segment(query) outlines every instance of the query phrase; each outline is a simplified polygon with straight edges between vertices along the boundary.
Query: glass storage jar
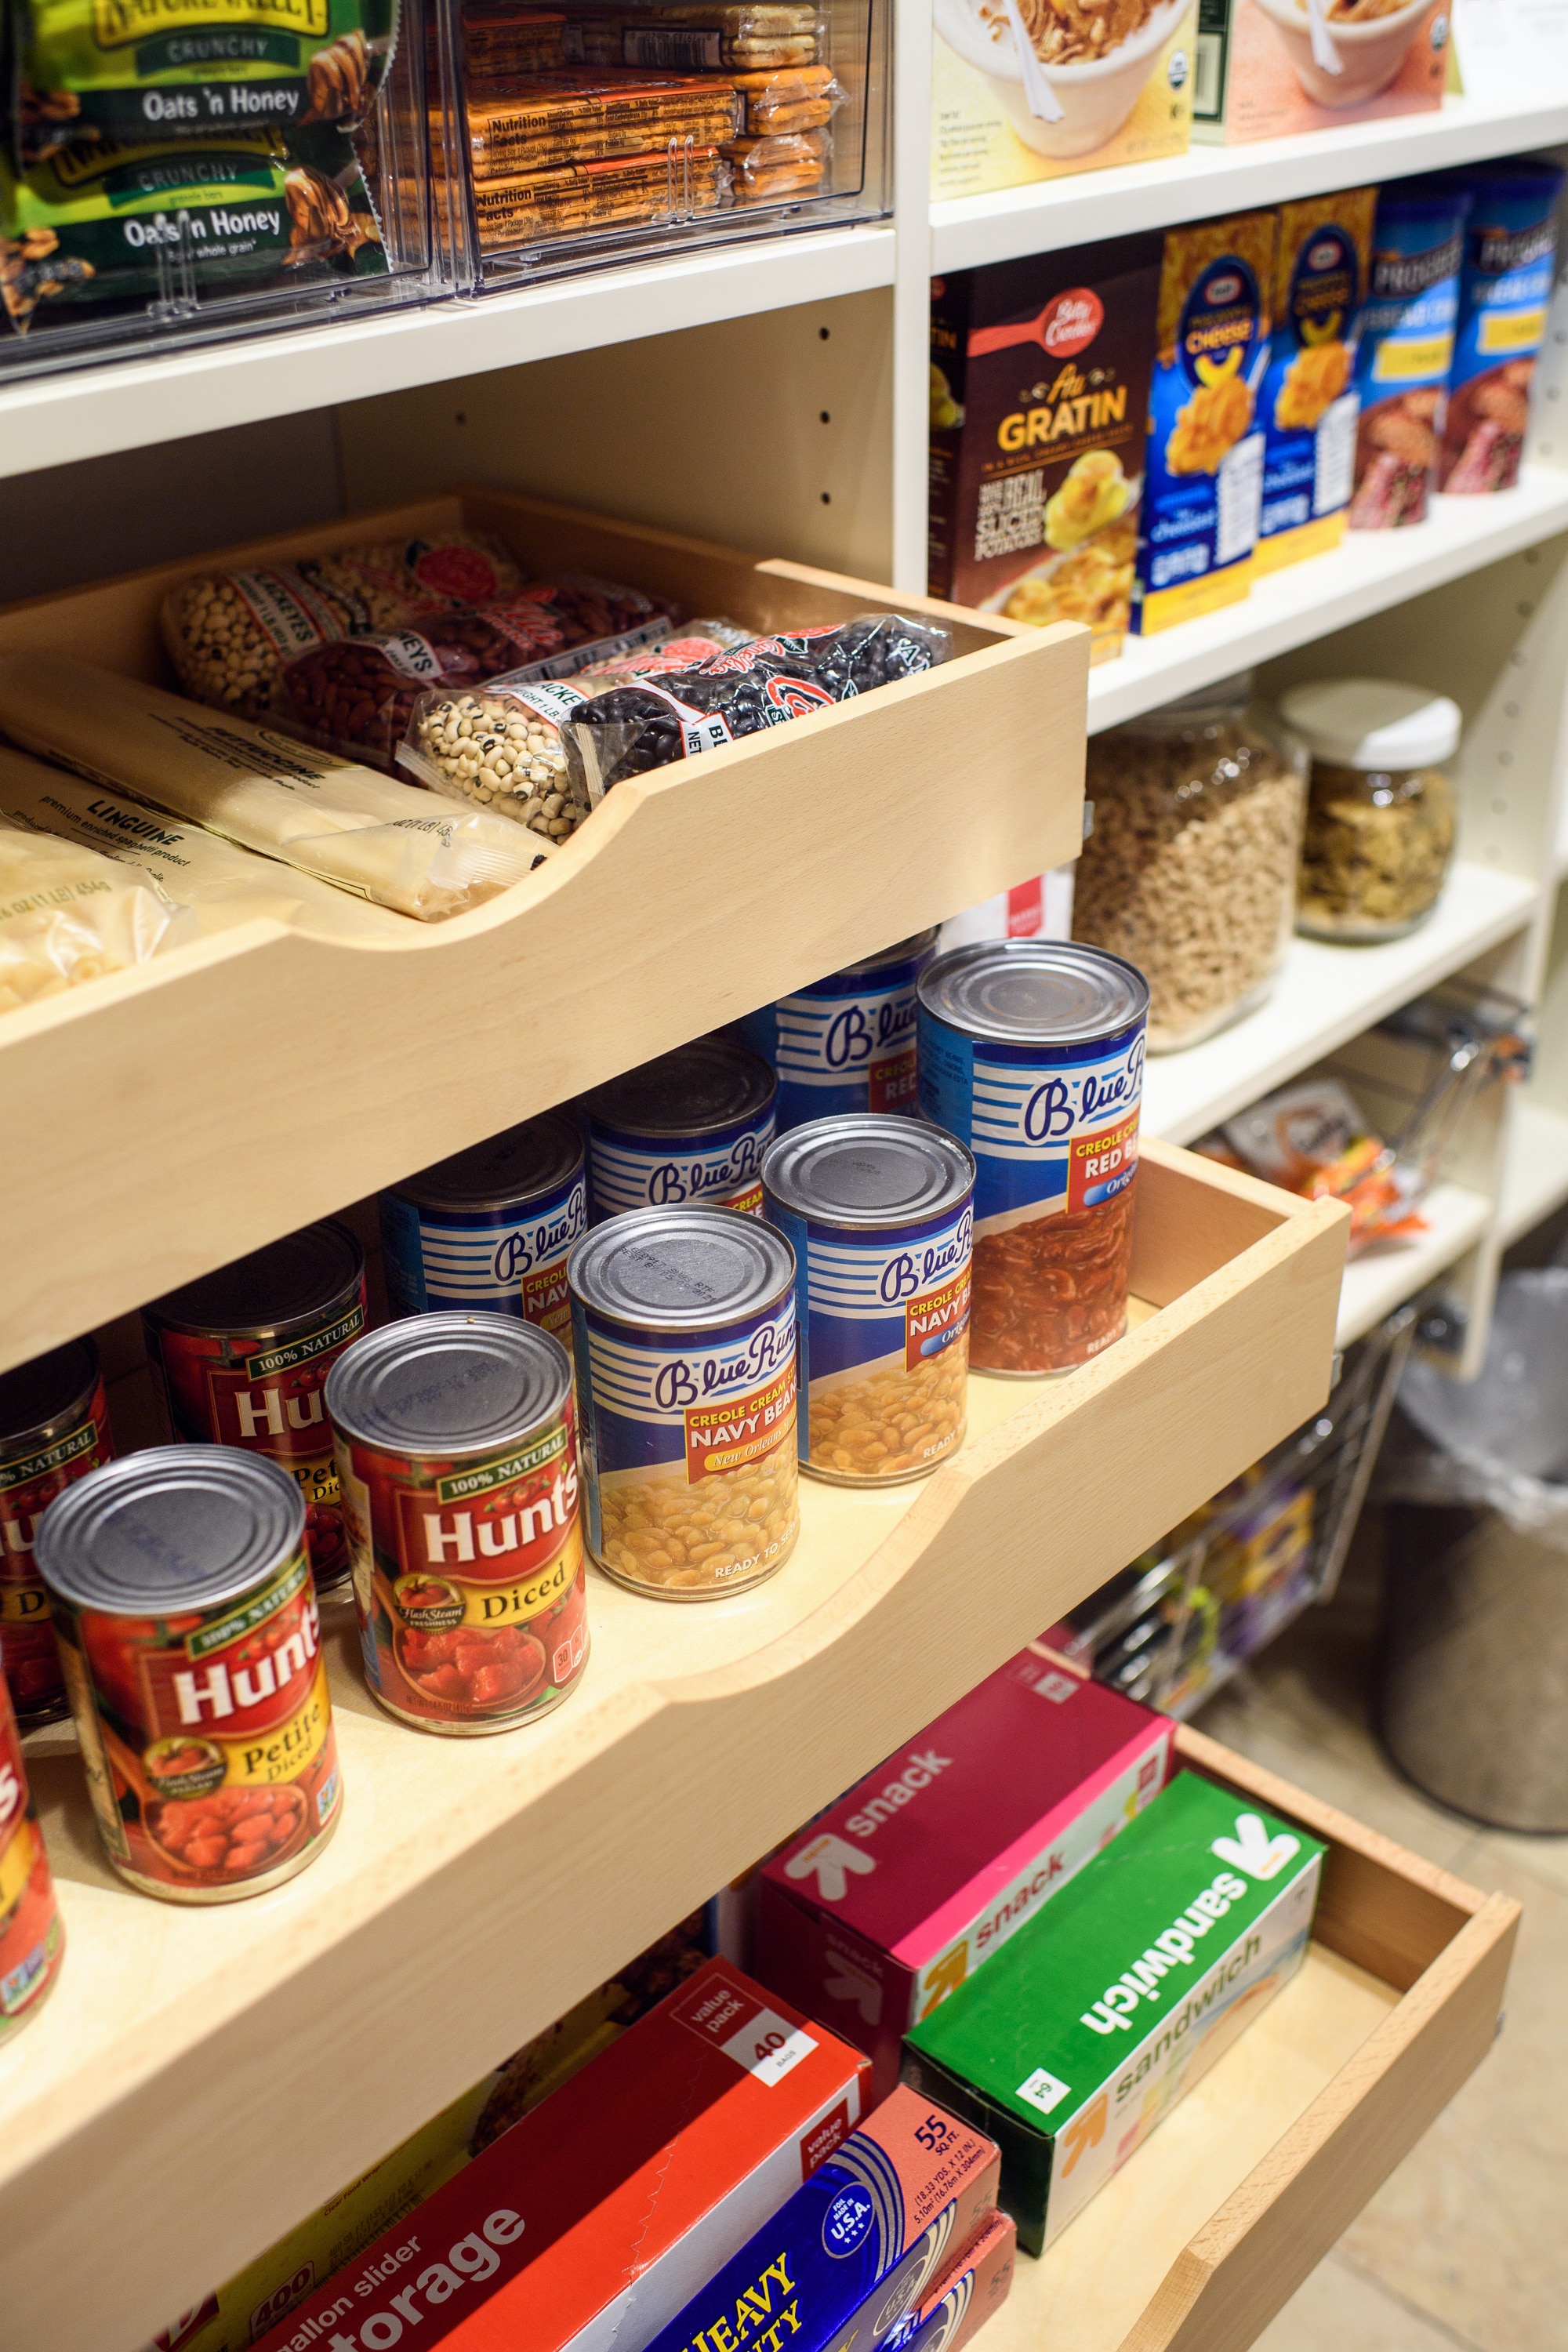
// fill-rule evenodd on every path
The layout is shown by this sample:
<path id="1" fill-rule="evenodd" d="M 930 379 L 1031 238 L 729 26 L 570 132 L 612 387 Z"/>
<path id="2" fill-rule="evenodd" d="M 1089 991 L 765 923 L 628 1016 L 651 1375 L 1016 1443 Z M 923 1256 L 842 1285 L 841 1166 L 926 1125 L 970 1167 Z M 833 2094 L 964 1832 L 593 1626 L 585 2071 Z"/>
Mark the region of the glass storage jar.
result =
<path id="1" fill-rule="evenodd" d="M 1397 681 L 1347 677 L 1293 688 L 1281 700 L 1281 717 L 1310 753 L 1310 784 L 1298 898 L 1298 929 L 1310 936 L 1335 940 L 1376 941 L 1402 936 L 1427 917 L 1439 894 L 1452 854 L 1456 832 L 1454 793 L 1442 766 L 1458 749 L 1462 715 L 1453 700 Z"/>
<path id="2" fill-rule="evenodd" d="M 1281 962 L 1292 927 L 1306 763 L 1304 751 L 1250 703 L 1252 676 L 1247 672 L 1090 739 L 1086 790 L 1094 813 L 1077 872 L 1072 937 L 1124 957 L 1142 971 L 1152 991 L 1147 1045 L 1152 1053 L 1192 1045 L 1253 1008 L 1266 996 Z"/>

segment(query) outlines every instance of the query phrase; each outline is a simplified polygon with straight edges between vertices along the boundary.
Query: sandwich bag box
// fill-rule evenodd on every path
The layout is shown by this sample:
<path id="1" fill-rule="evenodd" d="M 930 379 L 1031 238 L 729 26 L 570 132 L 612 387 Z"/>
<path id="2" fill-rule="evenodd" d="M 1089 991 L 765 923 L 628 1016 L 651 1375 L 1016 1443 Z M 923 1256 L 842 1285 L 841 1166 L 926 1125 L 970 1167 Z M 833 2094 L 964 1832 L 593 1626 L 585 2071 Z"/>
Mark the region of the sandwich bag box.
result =
<path id="1" fill-rule="evenodd" d="M 896 2083 L 904 2032 L 967 1979 L 1159 1793 L 1172 1768 L 1170 1721 L 1026 1650 L 985 1680 L 823 1814 L 766 1864 L 760 1882 L 754 1949 L 758 1971 L 786 2002 L 823 2020 L 871 2057 L 878 2096 Z"/>
<path id="2" fill-rule="evenodd" d="M 994 265 L 931 281 L 929 593 L 1031 625 L 1079 620 L 1093 630 L 1095 659 L 1117 653 L 1126 632 L 1133 576 L 1162 249 L 1161 236 L 1152 233 L 1100 244 L 1083 253 L 1055 254 Z"/>
<path id="3" fill-rule="evenodd" d="M 649 2343 L 640 2333 L 631 2340 L 660 2352 L 877 2352 L 884 2344 L 900 2344 L 928 2287 L 984 2229 L 995 2205 L 1000 2158 L 993 2142 L 900 2086 L 846 2144 L 784 2203 Z"/>
<path id="4" fill-rule="evenodd" d="M 1260 573 L 1334 548 L 1342 539 L 1353 484 L 1359 398 L 1353 384 L 1355 349 L 1370 270 L 1376 190 L 1364 188 L 1281 205 L 1279 212 L 1279 231 L 1269 358 L 1260 401 L 1265 435 L 1263 492 L 1254 568 Z"/>
<path id="5" fill-rule="evenodd" d="M 606 2352 L 615 2342 L 644 2344 L 851 2135 L 863 2111 L 867 2069 L 860 2054 L 771 1998 L 725 1961 L 712 1959 L 330 2281 L 311 2293 L 262 2339 L 261 2352 L 300 2352 L 329 2344 L 338 2329 L 388 2345 L 415 2331 L 423 2352 L 439 2344 L 458 2352 Z"/>
<path id="6" fill-rule="evenodd" d="M 1309 0 L 1198 0 L 1192 139 L 1204 143 L 1240 143 L 1296 133 L 1331 131 L 1341 125 L 1439 109 L 1447 81 L 1452 0 L 1395 0 L 1379 16 L 1355 9 L 1355 0 L 1322 0 L 1321 8 L 1309 13 Z"/>
<path id="7" fill-rule="evenodd" d="M 905 2079 L 997 2140 L 1003 2155 L 1001 2203 L 1016 2220 L 1021 2247 L 1040 2253 L 1300 1966 L 1309 1938 L 1324 1848 L 1300 1830 L 1253 1810 L 1194 1773 L 1180 1772 L 1158 1801 L 954 1998 L 911 2030 L 906 2044 Z"/>

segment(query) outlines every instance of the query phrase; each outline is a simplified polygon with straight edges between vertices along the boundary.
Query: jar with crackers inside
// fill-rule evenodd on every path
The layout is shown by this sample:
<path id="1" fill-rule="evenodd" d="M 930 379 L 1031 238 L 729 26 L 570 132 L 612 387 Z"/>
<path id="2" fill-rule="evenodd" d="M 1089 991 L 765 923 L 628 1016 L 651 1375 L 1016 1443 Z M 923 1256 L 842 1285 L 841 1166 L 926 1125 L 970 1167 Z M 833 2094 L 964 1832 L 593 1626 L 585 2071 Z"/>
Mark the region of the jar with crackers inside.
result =
<path id="1" fill-rule="evenodd" d="M 1444 766 L 1458 749 L 1462 715 L 1453 700 L 1397 681 L 1358 679 L 1322 680 L 1291 689 L 1281 700 L 1281 716 L 1310 752 L 1310 772 L 1298 899 L 1297 928 L 1310 936 L 1334 940 L 1373 942 L 1403 936 L 1426 919 L 1439 896 L 1452 856 L 1456 835 L 1455 793 Z"/>

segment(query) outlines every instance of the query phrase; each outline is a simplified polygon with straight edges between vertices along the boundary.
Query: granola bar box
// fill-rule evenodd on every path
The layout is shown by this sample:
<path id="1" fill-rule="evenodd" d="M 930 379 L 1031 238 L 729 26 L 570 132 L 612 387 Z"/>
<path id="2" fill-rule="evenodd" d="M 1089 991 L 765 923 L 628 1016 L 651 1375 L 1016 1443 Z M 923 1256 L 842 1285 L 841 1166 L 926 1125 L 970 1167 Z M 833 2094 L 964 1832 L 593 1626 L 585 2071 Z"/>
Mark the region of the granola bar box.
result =
<path id="1" fill-rule="evenodd" d="M 931 190 L 938 200 L 1026 184 L 1088 169 L 1156 160 L 1186 152 L 1190 137 L 1195 0 L 1017 0 L 1017 18 L 1029 42 L 1029 53 L 1021 52 L 1006 0 L 933 0 Z"/>
<path id="2" fill-rule="evenodd" d="M 1449 27 L 1454 0 L 1322 0 L 1315 8 L 1306 0 L 1198 0 L 1192 138 L 1205 143 L 1237 143 L 1439 109 L 1447 76 Z"/>
<path id="3" fill-rule="evenodd" d="M 1269 356 L 1279 224 L 1275 212 L 1260 211 L 1168 231 L 1164 242 L 1131 627 L 1147 635 L 1245 598 L 1249 589 L 1262 500 L 1265 440 L 1258 402 Z"/>
<path id="4" fill-rule="evenodd" d="M 416 2330 L 422 2352 L 440 2344 L 453 2352 L 586 2352 L 615 2341 L 646 2345 L 851 2136 L 864 2113 L 867 2067 L 861 2055 L 717 1958 L 707 1964 L 331 2279 L 316 2289 L 260 2340 L 259 2352 L 304 2352 L 343 2333 L 358 2343 L 389 2345 Z"/>
<path id="5" fill-rule="evenodd" d="M 1368 187 L 1281 205 L 1270 352 L 1260 400 L 1265 442 L 1263 490 L 1255 567 L 1258 573 L 1336 547 L 1343 536 L 1354 475 L 1359 397 L 1353 380 L 1355 353 L 1370 269 L 1376 190 Z"/>
<path id="6" fill-rule="evenodd" d="M 1116 653 L 1126 632 L 1133 572 L 1162 249 L 1158 232 L 1062 253 L 1003 263 L 932 280 L 931 303 L 929 590 L 932 594 L 1033 625 L 1078 620 L 1093 629 L 1097 659 Z"/>
<path id="7" fill-rule="evenodd" d="M 905 2080 L 997 2140 L 1004 2153 L 1000 2203 L 1016 2220 L 1020 2247 L 1037 2255 L 1051 2242 L 1301 1965 L 1310 1934 L 1324 1848 L 1307 1834 L 1190 1772 L 1180 1772 L 1157 1801 L 978 1977 L 908 2035 Z"/>
<path id="8" fill-rule="evenodd" d="M 1170 1722 L 1098 1684 L 1067 1674 L 1030 1648 L 1000 1668 L 826 1811 L 765 1864 L 760 1882 L 753 1952 L 757 1973 L 784 2000 L 826 2021 L 873 2060 L 873 2088 L 880 2096 L 897 2078 L 902 2035 L 965 1982 L 1158 1794 L 1171 1769 Z"/>

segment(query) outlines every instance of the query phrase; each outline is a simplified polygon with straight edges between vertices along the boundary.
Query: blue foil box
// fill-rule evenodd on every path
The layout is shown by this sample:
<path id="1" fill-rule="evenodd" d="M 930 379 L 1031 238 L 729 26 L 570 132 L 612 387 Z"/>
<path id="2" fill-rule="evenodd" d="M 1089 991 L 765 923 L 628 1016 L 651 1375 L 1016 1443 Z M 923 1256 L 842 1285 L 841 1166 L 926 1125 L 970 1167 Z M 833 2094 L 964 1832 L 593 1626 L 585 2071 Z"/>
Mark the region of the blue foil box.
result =
<path id="1" fill-rule="evenodd" d="M 994 2143 L 900 2085 L 657 2336 L 647 2352 L 877 2352 L 985 2221 L 995 2204 L 1000 2159 Z"/>

